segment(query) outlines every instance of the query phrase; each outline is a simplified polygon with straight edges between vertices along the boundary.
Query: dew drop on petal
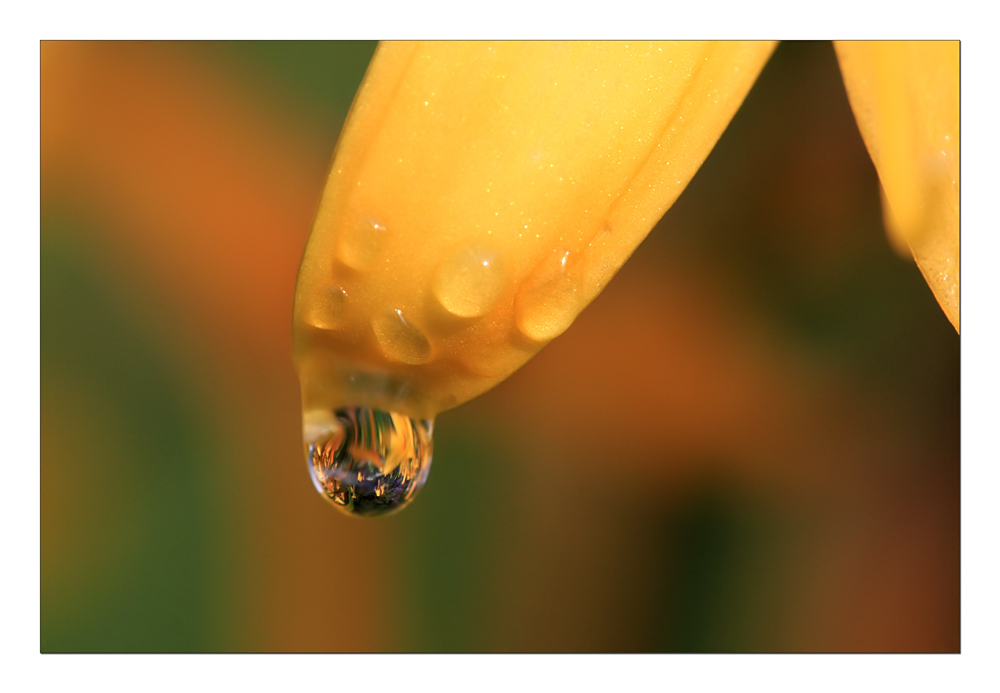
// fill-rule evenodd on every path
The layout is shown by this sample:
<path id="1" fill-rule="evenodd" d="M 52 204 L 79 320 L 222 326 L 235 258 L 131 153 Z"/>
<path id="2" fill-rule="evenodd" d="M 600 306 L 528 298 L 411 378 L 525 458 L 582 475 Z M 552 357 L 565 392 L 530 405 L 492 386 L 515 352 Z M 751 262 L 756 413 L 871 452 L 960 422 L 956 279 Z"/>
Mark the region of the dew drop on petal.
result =
<path id="1" fill-rule="evenodd" d="M 519 330 L 528 337 L 537 341 L 550 340 L 566 330 L 586 304 L 583 288 L 581 258 L 578 254 L 563 250 L 558 250 L 548 255 L 522 283 L 515 299 L 515 321 Z"/>
<path id="2" fill-rule="evenodd" d="M 430 343 L 422 331 L 405 318 L 399 309 L 393 309 L 376 316 L 372 321 L 372 326 L 381 350 L 388 358 L 404 363 L 414 365 L 425 363 L 430 359 L 432 351 Z"/>
<path id="3" fill-rule="evenodd" d="M 433 420 L 414 419 L 398 413 L 363 407 L 346 407 L 333 410 L 312 410 L 304 413 L 303 422 L 304 445 L 311 478 L 318 492 L 333 504 L 348 514 L 363 516 L 383 515 L 397 511 L 409 503 L 426 481 L 431 466 Z"/>
<path id="4" fill-rule="evenodd" d="M 347 294 L 341 286 L 331 286 L 325 288 L 314 296 L 309 309 L 308 320 L 314 326 L 321 329 L 332 330 L 339 328 L 343 324 L 347 311 Z"/>
<path id="5" fill-rule="evenodd" d="M 444 308 L 454 315 L 461 317 L 478 317 L 484 315 L 495 305 L 502 295 L 506 282 L 503 268 L 497 253 L 490 248 L 477 244 L 471 244 L 460 249 L 447 258 L 438 268 L 432 283 L 434 295 Z"/>
<path id="6" fill-rule="evenodd" d="M 384 245 L 388 230 L 386 226 L 368 217 L 361 217 L 343 228 L 339 241 L 338 256 L 343 263 L 356 270 L 363 270 L 368 269 L 379 255 Z"/>
<path id="7" fill-rule="evenodd" d="M 531 350 L 522 349 L 512 344 L 503 342 L 491 344 L 489 343 L 470 348 L 460 357 L 460 363 L 475 374 L 492 378 L 509 375 L 527 362 L 535 352 Z"/>

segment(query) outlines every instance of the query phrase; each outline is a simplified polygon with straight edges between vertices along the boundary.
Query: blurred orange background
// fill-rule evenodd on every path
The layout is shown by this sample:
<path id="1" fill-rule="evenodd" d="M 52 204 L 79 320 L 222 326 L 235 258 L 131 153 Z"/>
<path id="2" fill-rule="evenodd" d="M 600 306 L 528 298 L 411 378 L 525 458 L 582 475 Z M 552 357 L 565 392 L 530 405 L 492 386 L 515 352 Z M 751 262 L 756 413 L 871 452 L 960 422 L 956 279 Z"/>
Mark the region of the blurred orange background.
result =
<path id="1" fill-rule="evenodd" d="M 41 650 L 52 651 L 957 651 L 959 647 L 959 340 L 911 260 L 893 254 L 882 227 L 877 178 L 849 108 L 830 43 L 782 43 L 701 172 L 607 289 L 565 333 L 495 391 L 437 418 L 433 472 L 416 502 L 398 515 L 371 521 L 343 516 L 315 493 L 302 458 L 298 385 L 291 364 L 290 321 L 295 275 L 340 127 L 374 48 L 374 43 L 41 43 Z"/>

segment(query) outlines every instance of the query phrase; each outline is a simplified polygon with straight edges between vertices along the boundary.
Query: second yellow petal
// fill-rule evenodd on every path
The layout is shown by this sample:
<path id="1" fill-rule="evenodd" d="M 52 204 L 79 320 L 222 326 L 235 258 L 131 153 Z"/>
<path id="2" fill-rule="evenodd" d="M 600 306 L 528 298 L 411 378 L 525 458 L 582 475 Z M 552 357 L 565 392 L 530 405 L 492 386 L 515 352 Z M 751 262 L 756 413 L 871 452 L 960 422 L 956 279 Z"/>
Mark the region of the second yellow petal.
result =
<path id="1" fill-rule="evenodd" d="M 959 229 L 960 180 L 959 175 L 959 43 L 955 41 L 879 41 L 871 42 L 834 42 L 847 90 L 861 133 L 880 176 L 887 229 L 898 241 L 908 247 L 949 320 L 959 330 L 960 284 Z"/>

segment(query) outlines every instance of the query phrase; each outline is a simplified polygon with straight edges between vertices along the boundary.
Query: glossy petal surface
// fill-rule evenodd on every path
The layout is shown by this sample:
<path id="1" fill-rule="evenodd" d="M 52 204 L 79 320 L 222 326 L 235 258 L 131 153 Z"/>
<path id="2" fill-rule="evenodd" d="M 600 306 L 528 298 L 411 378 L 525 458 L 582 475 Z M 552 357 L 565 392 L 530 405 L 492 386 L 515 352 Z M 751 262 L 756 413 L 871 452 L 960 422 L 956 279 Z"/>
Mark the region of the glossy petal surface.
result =
<path id="1" fill-rule="evenodd" d="M 368 405 L 424 418 L 473 398 L 500 382 L 571 324 L 576 315 L 598 294 L 692 178 L 737 110 L 773 49 L 774 43 L 449 42 L 382 44 L 378 50 L 346 124 L 299 275 L 295 311 L 296 355 L 306 410 Z M 336 329 L 321 329 L 307 319 L 334 287 L 348 297 Z"/>

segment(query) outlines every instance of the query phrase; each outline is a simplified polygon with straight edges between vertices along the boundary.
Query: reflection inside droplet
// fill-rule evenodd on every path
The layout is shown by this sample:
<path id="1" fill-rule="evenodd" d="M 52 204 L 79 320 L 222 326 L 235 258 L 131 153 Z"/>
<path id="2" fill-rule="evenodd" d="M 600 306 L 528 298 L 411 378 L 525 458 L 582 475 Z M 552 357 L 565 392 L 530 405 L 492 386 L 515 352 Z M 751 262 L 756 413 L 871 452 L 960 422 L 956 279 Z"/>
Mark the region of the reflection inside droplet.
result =
<path id="1" fill-rule="evenodd" d="M 433 420 L 411 419 L 401 414 L 363 407 L 350 407 L 333 410 L 305 411 L 303 425 L 304 444 L 311 477 L 317 490 L 335 505 L 350 514 L 368 516 L 391 513 L 405 506 L 425 483 L 431 465 Z"/>

